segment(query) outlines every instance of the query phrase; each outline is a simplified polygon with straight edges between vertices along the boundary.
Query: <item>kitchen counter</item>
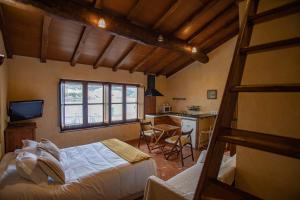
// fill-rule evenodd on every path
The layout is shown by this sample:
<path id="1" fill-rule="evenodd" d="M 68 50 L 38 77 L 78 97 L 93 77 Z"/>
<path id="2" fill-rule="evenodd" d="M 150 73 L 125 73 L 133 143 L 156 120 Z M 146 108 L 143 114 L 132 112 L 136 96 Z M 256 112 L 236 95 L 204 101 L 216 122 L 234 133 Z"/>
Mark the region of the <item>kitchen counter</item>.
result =
<path id="1" fill-rule="evenodd" d="M 172 112 L 169 113 L 165 113 L 151 114 L 146 114 L 145 116 L 150 118 L 154 118 L 166 116 L 178 117 L 184 119 L 191 119 L 195 120 L 203 118 L 212 117 L 218 116 L 216 112 L 205 112 L 198 114 L 187 114 Z"/>

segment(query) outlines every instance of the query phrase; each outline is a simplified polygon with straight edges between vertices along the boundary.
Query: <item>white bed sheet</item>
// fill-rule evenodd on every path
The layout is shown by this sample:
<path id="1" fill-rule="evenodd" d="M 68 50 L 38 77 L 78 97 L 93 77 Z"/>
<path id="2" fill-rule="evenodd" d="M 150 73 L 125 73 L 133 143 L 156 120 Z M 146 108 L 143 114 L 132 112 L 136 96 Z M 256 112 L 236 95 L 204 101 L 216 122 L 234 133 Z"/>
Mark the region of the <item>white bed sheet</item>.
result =
<path id="1" fill-rule="evenodd" d="M 66 181 L 65 185 L 37 185 L 20 177 L 16 172 L 15 161 L 15 157 L 14 153 L 6 154 L 2 160 L 0 166 L 0 199 L 41 199 L 45 200 L 49 199 L 54 200 L 70 199 L 74 200 L 95 199 L 107 199 L 109 200 L 129 198 L 138 194 L 142 194 L 149 176 L 156 175 L 156 166 L 155 161 L 151 159 L 132 164 L 123 159 L 113 152 L 100 142 L 90 144 L 61 149 L 61 163 L 65 171 Z"/>

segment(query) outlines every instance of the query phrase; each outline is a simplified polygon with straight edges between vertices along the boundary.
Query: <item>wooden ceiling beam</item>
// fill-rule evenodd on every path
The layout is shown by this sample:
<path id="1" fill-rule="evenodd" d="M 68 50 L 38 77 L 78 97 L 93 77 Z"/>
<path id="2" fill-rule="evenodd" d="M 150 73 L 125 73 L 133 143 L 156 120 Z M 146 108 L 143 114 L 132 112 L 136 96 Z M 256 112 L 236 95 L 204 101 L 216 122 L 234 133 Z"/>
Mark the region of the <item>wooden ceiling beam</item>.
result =
<path id="1" fill-rule="evenodd" d="M 18 7 L 22 9 L 38 9 L 42 11 L 57 17 L 68 19 L 78 23 L 86 26 L 90 26 L 99 28 L 98 23 L 99 19 L 104 19 L 106 23 L 106 28 L 104 29 L 115 35 L 119 35 L 130 39 L 135 41 L 139 43 L 151 45 L 172 50 L 181 52 L 200 62 L 207 63 L 209 59 L 207 55 L 200 51 L 192 54 L 192 46 L 184 41 L 171 36 L 165 36 L 163 42 L 158 42 L 158 35 L 161 34 L 150 29 L 145 28 L 132 23 L 126 19 L 116 16 L 106 11 L 94 8 L 83 3 L 73 1 L 61 0 L 3 0 L 2 2 L 10 5 L 14 7 Z"/>
<path id="2" fill-rule="evenodd" d="M 140 3 L 144 0 L 136 0 L 136 1 L 129 11 L 127 15 L 127 19 L 132 20 L 130 19 L 134 19 L 133 18 L 136 14 L 137 13 L 139 8 L 142 3 Z"/>
<path id="3" fill-rule="evenodd" d="M 180 4 L 181 2 L 181 0 L 176 0 L 168 9 L 159 19 L 152 27 L 153 29 L 157 29 L 168 17 L 174 13 Z"/>
<path id="4" fill-rule="evenodd" d="M 40 58 L 40 62 L 45 63 L 47 58 L 48 41 L 49 29 L 52 19 L 52 18 L 46 15 L 43 18 L 43 24 L 41 40 L 41 49 Z"/>
<path id="5" fill-rule="evenodd" d="M 200 30 L 207 24 L 212 20 L 221 12 L 222 12 L 232 4 L 234 3 L 234 0 L 221 0 L 223 1 L 217 0 L 212 0 L 206 5 L 194 16 L 190 19 L 183 23 L 183 25 L 176 31 L 174 35 L 178 38 L 181 38 L 185 40 L 191 37 L 196 33 L 197 33 L 197 30 Z"/>
<path id="6" fill-rule="evenodd" d="M 71 66 L 75 66 L 77 62 L 84 47 L 86 41 L 90 32 L 91 32 L 91 27 L 87 27 L 85 26 L 82 31 L 80 38 L 74 51 L 71 61 Z"/>
<path id="7" fill-rule="evenodd" d="M 121 67 L 122 63 L 130 53 L 132 50 L 136 48 L 137 44 L 137 43 L 134 42 L 126 51 L 117 62 L 113 67 L 113 71 L 116 71 Z"/>
<path id="8" fill-rule="evenodd" d="M 95 68 L 96 70 L 104 59 L 105 58 L 105 54 L 110 51 L 111 45 L 113 41 L 115 38 L 115 36 L 111 36 L 109 40 L 107 42 L 103 50 L 100 54 L 95 63 L 93 66 L 94 70 Z"/>
<path id="9" fill-rule="evenodd" d="M 215 18 L 212 22 L 208 24 L 202 29 L 193 37 L 189 38 L 189 43 L 193 43 L 196 41 L 197 43 L 201 43 L 213 35 L 222 28 L 226 26 L 231 22 L 234 20 L 238 19 L 238 15 L 239 15 L 237 6 L 234 4 L 231 6 Z"/>
<path id="10" fill-rule="evenodd" d="M 182 64 L 181 64 L 174 69 L 169 72 L 167 72 L 166 77 L 168 78 L 174 74 L 181 70 L 189 65 L 195 61 L 192 59 L 188 59 L 187 61 Z"/>
<path id="11" fill-rule="evenodd" d="M 6 50 L 6 55 L 8 58 L 12 58 L 13 57 L 13 53 L 9 38 L 9 33 L 8 35 L 6 23 L 3 10 L 3 5 L 0 5 L 0 23 L 2 34 L 4 44 L 5 52 Z M 1 53 L 3 53 L 2 51 Z"/>
<path id="12" fill-rule="evenodd" d="M 159 48 L 153 48 L 139 63 L 130 69 L 130 73 L 132 73 L 136 71 L 141 68 L 144 64 L 150 60 L 152 55 L 153 54 L 159 50 Z"/>
<path id="13" fill-rule="evenodd" d="M 93 6 L 98 9 L 102 9 L 102 0 L 94 0 L 93 2 Z"/>
<path id="14" fill-rule="evenodd" d="M 209 48 L 216 43 L 224 38 L 228 35 L 232 34 L 234 32 L 236 34 L 238 33 L 239 29 L 239 23 L 238 19 L 237 19 L 230 24 L 219 31 L 203 42 L 198 44 L 197 42 L 197 44 L 201 50 L 203 50 Z"/>
<path id="15" fill-rule="evenodd" d="M 163 66 L 157 73 L 156 71 L 156 76 L 162 75 L 166 73 L 169 66 L 176 66 L 176 63 L 178 63 L 178 60 L 182 55 L 179 54 L 179 55 L 175 57 L 176 58 L 164 65 Z"/>
<path id="16" fill-rule="evenodd" d="M 150 69 L 153 67 L 154 67 L 160 63 L 163 62 L 161 61 L 170 55 L 169 53 L 171 52 L 165 51 L 163 52 L 159 55 L 159 59 L 156 59 L 154 63 L 154 64 L 151 65 L 146 67 L 144 73 L 144 74 L 148 74 L 150 73 Z"/>
<path id="17" fill-rule="evenodd" d="M 204 52 L 209 53 L 218 47 L 226 42 L 232 38 L 237 35 L 239 30 L 238 29 L 232 32 L 227 33 L 229 34 L 223 35 L 225 36 L 218 41 L 209 46 L 208 48 L 204 49 Z"/>

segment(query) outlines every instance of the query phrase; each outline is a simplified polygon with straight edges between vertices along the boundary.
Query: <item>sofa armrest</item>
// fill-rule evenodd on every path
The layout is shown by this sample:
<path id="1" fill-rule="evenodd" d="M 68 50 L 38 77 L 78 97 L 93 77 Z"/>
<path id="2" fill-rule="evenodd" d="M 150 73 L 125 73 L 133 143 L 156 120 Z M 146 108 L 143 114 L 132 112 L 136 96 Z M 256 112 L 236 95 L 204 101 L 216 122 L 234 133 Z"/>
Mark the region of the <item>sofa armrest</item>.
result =
<path id="1" fill-rule="evenodd" d="M 148 179 L 144 194 L 144 200 L 162 200 L 160 199 L 169 200 L 187 200 L 181 192 L 177 190 L 173 187 L 161 179 L 155 176 L 150 176 Z"/>

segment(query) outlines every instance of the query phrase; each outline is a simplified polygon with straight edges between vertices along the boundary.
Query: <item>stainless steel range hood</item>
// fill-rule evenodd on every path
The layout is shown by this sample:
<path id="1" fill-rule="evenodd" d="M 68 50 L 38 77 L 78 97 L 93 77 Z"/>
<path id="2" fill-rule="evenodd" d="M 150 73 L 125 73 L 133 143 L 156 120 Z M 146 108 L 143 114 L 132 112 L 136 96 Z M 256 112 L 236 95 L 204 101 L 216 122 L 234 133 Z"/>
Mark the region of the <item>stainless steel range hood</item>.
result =
<path id="1" fill-rule="evenodd" d="M 147 90 L 145 92 L 145 96 L 163 96 L 159 91 L 155 89 L 155 75 L 148 75 L 147 78 Z"/>

